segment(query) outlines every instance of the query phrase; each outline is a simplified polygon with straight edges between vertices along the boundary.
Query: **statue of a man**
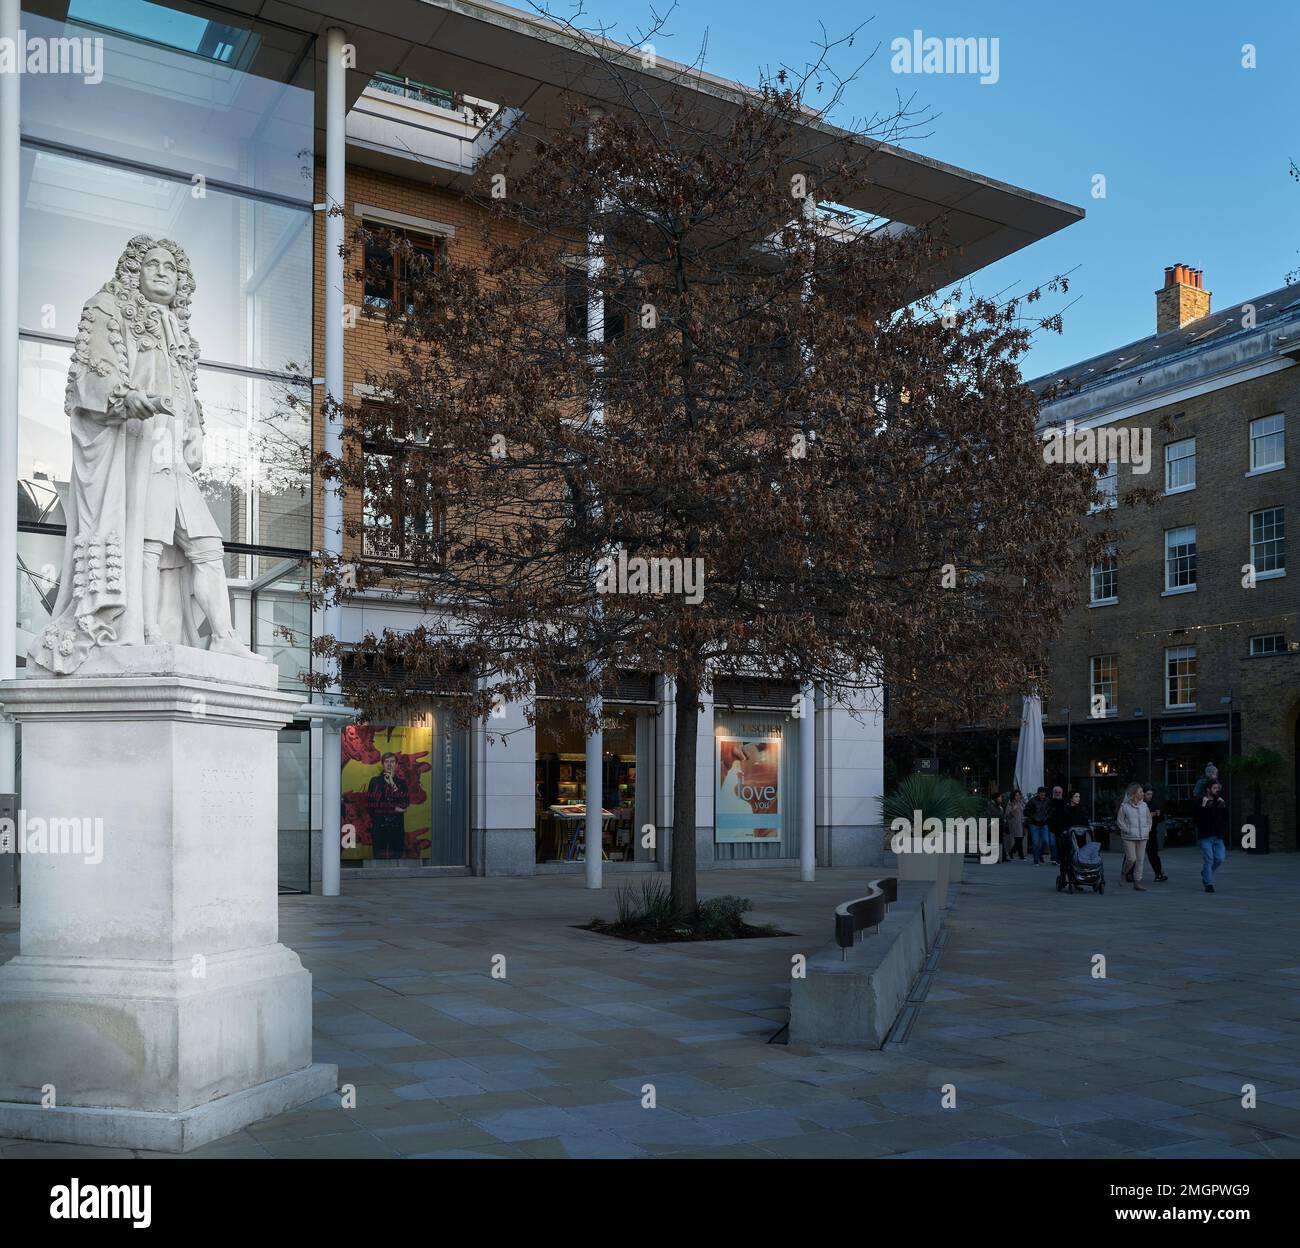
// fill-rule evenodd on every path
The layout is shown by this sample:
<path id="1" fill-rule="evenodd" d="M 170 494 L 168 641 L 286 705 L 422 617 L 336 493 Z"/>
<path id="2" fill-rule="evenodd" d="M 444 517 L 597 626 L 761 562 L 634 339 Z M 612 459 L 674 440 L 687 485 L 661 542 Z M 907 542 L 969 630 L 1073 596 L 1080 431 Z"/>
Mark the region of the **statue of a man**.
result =
<path id="1" fill-rule="evenodd" d="M 199 345 L 189 335 L 190 302 L 196 287 L 188 257 L 176 242 L 140 235 L 129 241 L 117 264 L 116 275 L 84 305 L 64 399 L 73 441 L 73 466 L 65 511 L 67 527 L 63 572 L 51 622 L 29 651 L 30 661 L 60 675 L 76 671 L 94 646 L 164 642 L 199 646 L 195 607 L 209 621 L 209 650 L 252 657 L 232 628 L 221 536 L 193 475 L 202 465 L 203 416 L 195 394 Z"/>

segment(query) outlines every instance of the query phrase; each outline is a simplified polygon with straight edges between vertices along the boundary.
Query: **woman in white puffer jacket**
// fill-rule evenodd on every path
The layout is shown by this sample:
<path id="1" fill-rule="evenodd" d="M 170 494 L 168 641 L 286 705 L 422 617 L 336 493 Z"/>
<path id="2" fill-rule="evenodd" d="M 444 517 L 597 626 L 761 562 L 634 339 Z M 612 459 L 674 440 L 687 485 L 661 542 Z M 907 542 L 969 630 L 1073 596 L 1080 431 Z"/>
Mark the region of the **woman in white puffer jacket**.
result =
<path id="1" fill-rule="evenodd" d="M 1132 881 L 1135 891 L 1146 891 L 1141 884 L 1148 840 L 1151 832 L 1151 814 L 1144 800 L 1144 790 L 1140 784 L 1134 783 L 1129 786 L 1117 813 L 1117 821 L 1121 834 L 1124 851 L 1124 865 L 1122 877 L 1125 882 Z"/>

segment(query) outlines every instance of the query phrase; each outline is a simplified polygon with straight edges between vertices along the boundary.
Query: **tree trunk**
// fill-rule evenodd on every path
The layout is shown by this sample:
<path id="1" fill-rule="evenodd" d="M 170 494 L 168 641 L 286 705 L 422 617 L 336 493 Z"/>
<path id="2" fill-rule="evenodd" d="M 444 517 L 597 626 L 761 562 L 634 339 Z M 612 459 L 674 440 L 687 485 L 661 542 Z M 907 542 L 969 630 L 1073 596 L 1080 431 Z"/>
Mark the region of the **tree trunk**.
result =
<path id="1" fill-rule="evenodd" d="M 671 894 L 674 910 L 680 916 L 690 916 L 697 909 L 696 840 L 697 754 L 699 685 L 697 679 L 678 676 L 676 683 L 676 724 L 674 750 L 674 777 L 671 870 Z"/>

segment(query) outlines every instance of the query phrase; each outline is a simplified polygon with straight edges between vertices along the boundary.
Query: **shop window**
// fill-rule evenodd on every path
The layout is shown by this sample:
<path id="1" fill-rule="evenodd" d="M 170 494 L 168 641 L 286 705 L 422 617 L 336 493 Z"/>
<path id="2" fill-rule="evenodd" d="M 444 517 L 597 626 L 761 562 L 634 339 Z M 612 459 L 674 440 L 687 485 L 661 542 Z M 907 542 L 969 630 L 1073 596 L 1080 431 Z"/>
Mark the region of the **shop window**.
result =
<path id="1" fill-rule="evenodd" d="M 607 861 L 656 861 L 658 847 L 642 845 L 641 828 L 655 822 L 653 797 L 655 708 L 605 704 L 603 719 L 602 830 L 603 856 Z M 584 860 L 587 786 L 585 738 L 564 708 L 553 703 L 539 713 L 536 725 L 535 796 L 536 862 L 575 862 Z"/>
<path id="2" fill-rule="evenodd" d="M 342 739 L 342 822 L 344 833 L 342 857 L 345 866 L 360 867 L 369 862 L 406 862 L 428 865 L 463 865 L 467 862 L 468 792 L 467 733 L 456 725 L 450 707 L 438 705 L 409 725 L 352 724 L 344 729 Z"/>
<path id="3" fill-rule="evenodd" d="M 718 707 L 715 689 L 714 775 L 715 852 L 719 858 L 797 857 L 798 828 L 795 816 L 794 793 L 799 722 L 776 710 L 723 710 Z"/>

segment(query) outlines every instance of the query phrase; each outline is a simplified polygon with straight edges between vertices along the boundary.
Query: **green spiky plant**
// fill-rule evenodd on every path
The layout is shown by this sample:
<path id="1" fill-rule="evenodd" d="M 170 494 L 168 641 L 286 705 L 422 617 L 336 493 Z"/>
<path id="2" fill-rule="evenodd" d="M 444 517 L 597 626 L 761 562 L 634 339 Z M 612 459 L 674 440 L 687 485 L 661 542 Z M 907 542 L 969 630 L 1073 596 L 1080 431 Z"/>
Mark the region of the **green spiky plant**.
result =
<path id="1" fill-rule="evenodd" d="M 914 773 L 906 777 L 890 792 L 880 798 L 882 821 L 885 827 L 885 847 L 889 848 L 891 835 L 889 829 L 894 819 L 904 819 L 910 824 L 918 811 L 922 821 L 933 817 L 942 820 L 978 817 L 984 813 L 984 803 L 982 799 L 966 792 L 962 784 L 952 777 L 927 775 Z"/>

